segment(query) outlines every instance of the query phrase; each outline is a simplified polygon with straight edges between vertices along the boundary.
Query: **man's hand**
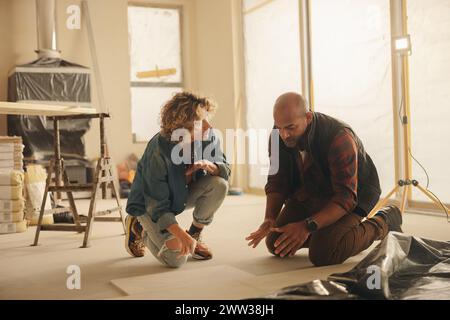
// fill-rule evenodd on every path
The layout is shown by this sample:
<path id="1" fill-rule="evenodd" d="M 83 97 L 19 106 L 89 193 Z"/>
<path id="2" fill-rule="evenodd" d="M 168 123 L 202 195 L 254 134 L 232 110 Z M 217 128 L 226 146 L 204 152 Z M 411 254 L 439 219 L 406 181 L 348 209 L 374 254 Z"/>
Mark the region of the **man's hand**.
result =
<path id="1" fill-rule="evenodd" d="M 213 175 L 218 175 L 219 173 L 219 169 L 217 165 L 208 160 L 203 159 L 195 162 L 186 170 L 186 176 L 192 175 L 194 172 L 201 169 L 205 170 L 208 174 Z"/>
<path id="2" fill-rule="evenodd" d="M 271 231 L 282 233 L 274 243 L 275 249 L 275 253 L 279 255 L 280 257 L 284 257 L 288 255 L 292 257 L 301 248 L 308 238 L 310 234 L 306 227 L 305 221 L 299 221 L 301 222 L 291 223 L 286 225 L 282 227 L 275 228 L 271 228 Z"/>
<path id="3" fill-rule="evenodd" d="M 252 233 L 247 237 L 245 239 L 250 242 L 248 242 L 248 246 L 253 246 L 254 249 L 260 242 L 263 239 L 268 235 L 275 224 L 275 221 L 271 219 L 266 219 L 256 231 Z"/>

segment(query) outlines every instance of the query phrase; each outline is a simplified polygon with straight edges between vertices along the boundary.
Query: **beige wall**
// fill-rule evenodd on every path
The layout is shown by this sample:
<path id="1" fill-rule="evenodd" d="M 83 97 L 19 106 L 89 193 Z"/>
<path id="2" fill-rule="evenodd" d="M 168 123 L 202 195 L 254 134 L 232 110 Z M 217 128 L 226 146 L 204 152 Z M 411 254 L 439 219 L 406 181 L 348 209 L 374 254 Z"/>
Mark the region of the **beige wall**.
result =
<path id="1" fill-rule="evenodd" d="M 129 109 L 130 105 L 130 96 L 128 88 L 128 51 L 126 9 L 127 5 L 125 0 L 97 0 L 88 2 L 95 35 L 99 65 L 103 86 L 105 101 L 112 115 L 107 136 L 111 153 L 116 159 L 121 159 L 129 152 L 141 152 L 141 146 L 133 145 L 127 132 L 131 130 Z M 0 12 L 8 16 L 7 20 L 0 19 L 0 31 L 3 39 L 5 34 L 8 41 L 1 48 L 0 81 L 1 99 L 6 99 L 6 80 L 8 71 L 16 65 L 29 62 L 38 58 L 34 52 L 37 46 L 36 33 L 35 0 L 0 0 Z M 71 4 L 80 4 L 81 1 L 57 0 L 58 31 L 57 40 L 64 59 L 87 66 L 91 66 L 90 52 L 88 46 L 87 33 L 83 25 L 80 30 L 70 30 L 65 27 L 66 13 L 67 6 Z M 88 157 L 95 157 L 99 154 L 98 139 L 98 123 L 94 120 L 92 128 L 85 137 Z M 93 98 L 94 106 L 98 107 L 95 82 L 93 80 Z"/>
<path id="2" fill-rule="evenodd" d="M 162 1 L 148 0 L 137 0 L 131 2 L 140 3 L 181 5 L 183 9 L 183 58 L 186 88 L 213 97 L 220 105 L 212 125 L 221 130 L 235 127 L 236 106 L 240 96 L 241 66 L 235 61 L 239 56 L 239 39 L 236 35 L 237 22 L 235 12 L 239 12 L 238 0 L 166 0 Z M 96 44 L 98 60 L 105 99 L 112 117 L 107 125 L 108 131 L 107 136 L 111 154 L 117 162 L 123 160 L 130 152 L 141 156 L 146 144 L 133 143 L 131 129 L 128 40 L 127 27 L 127 0 L 88 0 Z M 0 100 L 6 100 L 6 83 L 8 71 L 15 65 L 32 61 L 36 58 L 35 0 L 0 0 Z M 64 59 L 91 67 L 91 61 L 86 31 L 83 24 L 81 30 L 69 30 L 65 27 L 66 7 L 71 4 L 80 4 L 80 0 L 58 0 L 58 45 Z M 88 157 L 98 156 L 98 125 L 94 121 L 92 129 L 86 134 L 86 145 Z M 98 110 L 95 82 L 93 78 L 93 101 Z M 6 127 L 0 118 L 1 131 Z"/>
<path id="3" fill-rule="evenodd" d="M 198 63 L 197 68 L 198 88 L 201 93 L 213 97 L 220 105 L 213 122 L 214 127 L 222 131 L 225 136 L 225 129 L 244 127 L 242 122 L 244 97 L 242 90 L 243 82 L 242 48 L 240 12 L 240 0 L 196 0 L 196 14 L 197 52 Z M 232 185 L 246 187 L 246 166 L 233 166 Z M 224 149 L 226 149 L 226 137 L 224 137 Z"/>
<path id="4" fill-rule="evenodd" d="M 14 1 L 8 0 L 0 0 L 0 100 L 6 100 L 7 96 L 7 81 L 8 73 L 14 65 L 28 62 L 36 58 L 36 54 L 32 51 L 36 49 L 36 31 L 35 26 L 26 21 L 35 21 L 35 9 L 33 1 L 29 1 L 18 0 Z M 1 117 L 0 122 L 0 134 L 6 134 L 6 122 L 5 117 Z"/>

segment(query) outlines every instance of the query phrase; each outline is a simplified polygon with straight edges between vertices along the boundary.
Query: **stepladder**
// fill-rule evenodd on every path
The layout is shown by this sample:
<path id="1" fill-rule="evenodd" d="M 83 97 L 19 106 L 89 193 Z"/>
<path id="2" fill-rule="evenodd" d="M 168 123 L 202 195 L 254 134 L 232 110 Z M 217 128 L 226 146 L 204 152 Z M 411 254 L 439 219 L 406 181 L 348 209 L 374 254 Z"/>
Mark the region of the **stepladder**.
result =
<path id="1" fill-rule="evenodd" d="M 112 160 L 107 154 L 104 119 L 109 117 L 109 114 L 94 114 L 52 117 L 54 122 L 54 146 L 55 150 L 54 157 L 50 161 L 48 169 L 46 183 L 38 220 L 33 246 L 37 246 L 39 242 L 40 231 L 63 231 L 84 233 L 82 248 L 86 248 L 90 246 L 90 240 L 93 230 L 94 222 L 120 222 L 125 232 L 125 226 L 124 215 L 119 198 L 119 194 L 116 181 L 114 176 Z M 75 184 L 71 183 L 65 168 L 64 160 L 61 154 L 60 146 L 59 125 L 59 120 L 81 119 L 85 118 L 98 118 L 100 121 L 100 156 L 97 161 L 91 182 L 84 184 Z M 50 213 L 60 212 L 63 210 L 70 211 L 73 216 L 74 224 L 43 224 L 43 217 L 49 210 L 45 210 L 49 193 L 53 193 L 56 203 L 60 201 L 62 192 L 66 194 L 69 206 L 68 208 L 50 208 Z M 87 218 L 82 221 L 75 202 L 74 193 L 79 191 L 90 192 L 89 207 L 87 214 Z M 111 209 L 100 211 L 96 210 L 99 198 L 106 199 L 108 189 L 111 190 L 111 195 L 116 205 Z M 115 212 L 119 212 L 119 216 L 109 216 Z"/>

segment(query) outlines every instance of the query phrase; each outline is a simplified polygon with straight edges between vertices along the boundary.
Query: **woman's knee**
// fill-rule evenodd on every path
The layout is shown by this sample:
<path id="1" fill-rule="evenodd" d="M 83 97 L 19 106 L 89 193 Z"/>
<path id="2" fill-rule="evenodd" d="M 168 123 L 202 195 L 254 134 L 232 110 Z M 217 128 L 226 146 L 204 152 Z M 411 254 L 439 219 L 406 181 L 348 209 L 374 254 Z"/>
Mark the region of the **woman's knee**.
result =
<path id="1" fill-rule="evenodd" d="M 161 259 L 162 259 L 165 265 L 171 268 L 179 268 L 185 264 L 186 264 L 187 260 L 187 256 L 180 256 L 179 258 L 179 251 L 167 250 L 161 255 Z"/>
<path id="2" fill-rule="evenodd" d="M 214 191 L 224 197 L 228 192 L 229 185 L 227 180 L 219 176 L 211 176 L 211 183 Z"/>
<path id="3" fill-rule="evenodd" d="M 181 242 L 176 237 L 165 242 L 165 244 L 166 248 L 161 252 L 161 256 L 160 257 L 164 264 L 172 268 L 178 268 L 185 264 L 187 261 L 187 256 L 179 256 L 181 251 Z"/>

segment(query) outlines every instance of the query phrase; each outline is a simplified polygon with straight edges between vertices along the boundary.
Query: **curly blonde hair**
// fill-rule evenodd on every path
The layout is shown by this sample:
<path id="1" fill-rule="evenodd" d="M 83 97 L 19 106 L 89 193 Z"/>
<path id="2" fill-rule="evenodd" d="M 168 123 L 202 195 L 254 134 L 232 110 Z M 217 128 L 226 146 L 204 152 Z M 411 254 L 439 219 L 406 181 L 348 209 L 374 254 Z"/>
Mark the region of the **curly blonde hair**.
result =
<path id="1" fill-rule="evenodd" d="M 208 98 L 200 96 L 190 92 L 182 92 L 176 94 L 162 107 L 160 115 L 160 120 L 161 134 L 166 138 L 170 139 L 173 131 L 177 129 L 184 128 L 188 130 L 192 130 L 194 126 L 194 122 L 205 119 L 213 114 L 217 107 L 215 102 Z"/>

